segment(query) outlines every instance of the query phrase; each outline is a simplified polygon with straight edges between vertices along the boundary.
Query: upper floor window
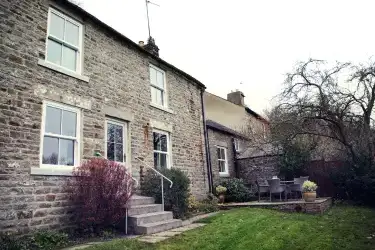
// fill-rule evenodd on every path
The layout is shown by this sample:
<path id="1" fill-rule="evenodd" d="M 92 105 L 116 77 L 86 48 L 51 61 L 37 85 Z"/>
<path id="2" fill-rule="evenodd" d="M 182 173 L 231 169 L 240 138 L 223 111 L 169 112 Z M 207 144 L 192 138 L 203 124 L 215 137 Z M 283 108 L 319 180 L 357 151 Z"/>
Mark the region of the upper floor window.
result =
<path id="1" fill-rule="evenodd" d="M 69 166 L 77 166 L 79 163 L 79 140 L 80 126 L 79 110 L 68 106 L 49 102 L 45 102 L 43 107 L 42 130 L 42 139 L 41 156 L 42 166 L 50 165 Z"/>
<path id="2" fill-rule="evenodd" d="M 162 70 L 152 65 L 150 65 L 150 73 L 151 93 L 151 97 L 152 103 L 157 105 L 160 106 L 166 107 L 167 105 L 166 91 L 165 76 L 165 72 Z"/>
<path id="3" fill-rule="evenodd" d="M 50 8 L 49 11 L 48 21 L 47 38 L 46 44 L 47 42 L 46 60 L 49 62 L 62 67 L 69 70 L 77 73 L 81 73 L 81 66 L 82 44 L 82 24 L 79 23 L 54 9 Z"/>

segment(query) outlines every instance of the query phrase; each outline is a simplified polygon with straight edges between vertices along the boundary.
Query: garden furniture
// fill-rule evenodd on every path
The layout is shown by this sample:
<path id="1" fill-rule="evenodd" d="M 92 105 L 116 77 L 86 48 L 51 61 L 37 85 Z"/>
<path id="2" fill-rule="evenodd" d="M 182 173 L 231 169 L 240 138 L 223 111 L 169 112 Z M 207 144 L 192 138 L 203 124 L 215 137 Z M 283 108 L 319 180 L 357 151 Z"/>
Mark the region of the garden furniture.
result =
<path id="1" fill-rule="evenodd" d="M 272 194 L 279 194 L 280 196 L 280 201 L 282 200 L 281 198 L 281 194 L 284 192 L 286 195 L 286 184 L 282 184 L 280 183 L 280 179 L 271 179 L 267 180 L 267 181 L 269 185 L 270 193 L 270 201 L 272 201 Z"/>
<path id="2" fill-rule="evenodd" d="M 261 193 L 269 193 L 269 185 L 263 185 L 259 184 L 258 180 L 255 181 L 257 187 L 258 195 L 258 202 L 260 202 L 260 199 Z"/>

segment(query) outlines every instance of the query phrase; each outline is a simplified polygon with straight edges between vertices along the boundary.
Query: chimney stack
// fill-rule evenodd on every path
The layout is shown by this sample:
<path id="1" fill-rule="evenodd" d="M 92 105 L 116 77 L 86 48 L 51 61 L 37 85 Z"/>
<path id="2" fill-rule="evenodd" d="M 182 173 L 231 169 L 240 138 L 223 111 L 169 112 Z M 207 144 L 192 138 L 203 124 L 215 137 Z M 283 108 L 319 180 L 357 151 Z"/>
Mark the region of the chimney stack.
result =
<path id="1" fill-rule="evenodd" d="M 159 57 L 159 49 L 157 45 L 155 43 L 155 39 L 150 36 L 148 39 L 148 40 L 147 44 L 143 46 L 143 48 L 152 54 Z"/>
<path id="2" fill-rule="evenodd" d="M 241 91 L 237 90 L 234 92 L 228 93 L 227 95 L 227 99 L 228 101 L 240 106 L 245 106 L 244 99 L 245 96 L 244 95 Z"/>

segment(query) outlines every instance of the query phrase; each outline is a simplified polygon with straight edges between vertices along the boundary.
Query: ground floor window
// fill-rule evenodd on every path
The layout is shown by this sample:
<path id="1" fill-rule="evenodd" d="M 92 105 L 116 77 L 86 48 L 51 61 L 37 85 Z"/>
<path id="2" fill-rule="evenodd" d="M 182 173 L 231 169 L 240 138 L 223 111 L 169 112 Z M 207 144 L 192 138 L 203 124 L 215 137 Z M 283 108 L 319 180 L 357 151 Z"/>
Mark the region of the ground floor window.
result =
<path id="1" fill-rule="evenodd" d="M 126 131 L 127 127 L 126 123 L 107 119 L 106 122 L 106 150 L 105 154 L 107 159 L 112 161 L 116 161 L 117 162 L 122 163 L 126 162 Z"/>
<path id="2" fill-rule="evenodd" d="M 157 169 L 161 169 L 170 168 L 170 153 L 169 155 L 170 149 L 170 142 L 169 133 L 162 131 L 155 130 L 154 132 L 153 130 L 153 137 L 154 167 Z"/>
<path id="3" fill-rule="evenodd" d="M 42 131 L 41 160 L 42 166 L 74 166 L 79 164 L 79 142 L 80 120 L 79 116 L 80 114 L 80 110 L 66 105 L 50 102 L 44 102 L 43 108 Z"/>
<path id="4" fill-rule="evenodd" d="M 227 154 L 227 149 L 225 147 L 221 147 L 217 146 L 217 155 L 219 170 L 219 174 L 228 174 Z"/>

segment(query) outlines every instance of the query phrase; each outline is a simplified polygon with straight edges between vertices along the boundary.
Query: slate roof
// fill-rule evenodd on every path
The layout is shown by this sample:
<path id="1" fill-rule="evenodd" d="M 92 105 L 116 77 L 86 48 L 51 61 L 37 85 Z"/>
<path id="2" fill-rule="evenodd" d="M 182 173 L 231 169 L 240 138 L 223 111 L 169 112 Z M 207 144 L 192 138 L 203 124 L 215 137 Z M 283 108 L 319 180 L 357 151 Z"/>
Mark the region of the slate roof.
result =
<path id="1" fill-rule="evenodd" d="M 75 4 L 70 2 L 67 0 L 55 0 L 56 3 L 59 3 L 64 5 L 72 9 L 80 14 L 85 17 L 92 20 L 92 21 L 106 29 L 127 43 L 133 48 L 139 51 L 140 52 L 145 54 L 162 64 L 163 64 L 179 73 L 180 74 L 190 80 L 194 82 L 199 86 L 205 90 L 206 86 L 198 80 L 180 69 L 158 57 L 158 56 L 154 55 L 141 47 L 136 43 L 119 32 L 113 28 L 101 21 L 93 15 L 89 13 L 82 8 Z"/>
<path id="2" fill-rule="evenodd" d="M 206 126 L 219 131 L 229 134 L 234 135 L 240 137 L 245 137 L 245 136 L 232 129 L 218 123 L 214 121 L 210 120 L 206 120 Z"/>

